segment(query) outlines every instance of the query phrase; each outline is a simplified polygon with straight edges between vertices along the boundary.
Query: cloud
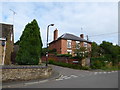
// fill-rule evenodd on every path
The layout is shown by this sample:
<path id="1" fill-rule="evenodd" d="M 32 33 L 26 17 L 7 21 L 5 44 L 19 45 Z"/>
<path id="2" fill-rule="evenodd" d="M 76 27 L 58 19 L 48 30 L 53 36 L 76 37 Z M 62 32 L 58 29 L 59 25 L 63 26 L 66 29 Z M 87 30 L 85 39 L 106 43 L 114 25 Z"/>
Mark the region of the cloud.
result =
<path id="1" fill-rule="evenodd" d="M 17 41 L 21 35 L 24 28 L 27 23 L 32 21 L 34 18 L 37 19 L 39 26 L 40 26 L 41 34 L 44 46 L 46 46 L 46 33 L 47 25 L 54 23 L 55 25 L 54 27 L 50 27 L 49 36 L 49 41 L 50 43 L 53 39 L 53 32 L 57 27 L 59 31 L 59 36 L 65 33 L 71 33 L 77 36 L 78 36 L 82 33 L 80 32 L 92 37 L 89 37 L 91 41 L 95 41 L 98 43 L 99 43 L 104 40 L 109 41 L 114 43 L 118 43 L 118 38 L 117 34 L 114 34 L 94 37 L 93 35 L 103 34 L 113 32 L 118 32 L 118 23 L 117 25 L 118 19 L 118 13 L 117 15 L 118 10 L 117 1 L 116 3 L 112 2 L 98 2 L 100 3 L 94 2 L 4 2 L 3 5 L 3 22 L 10 23 L 12 23 L 13 19 L 12 18 L 13 16 L 9 9 L 12 9 L 17 12 L 16 13 L 14 23 L 15 21 L 15 41 Z M 81 26 L 83 29 L 81 32 Z"/>

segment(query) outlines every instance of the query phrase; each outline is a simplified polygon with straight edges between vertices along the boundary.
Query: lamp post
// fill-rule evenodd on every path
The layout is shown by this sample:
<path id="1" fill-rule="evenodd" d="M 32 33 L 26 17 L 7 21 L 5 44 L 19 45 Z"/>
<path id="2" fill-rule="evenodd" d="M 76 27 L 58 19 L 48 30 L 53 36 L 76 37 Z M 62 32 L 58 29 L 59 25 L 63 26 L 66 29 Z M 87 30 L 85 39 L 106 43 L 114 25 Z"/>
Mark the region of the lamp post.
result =
<path id="1" fill-rule="evenodd" d="M 49 25 L 48 24 L 47 31 L 47 45 L 46 58 L 46 66 L 48 66 L 48 44 L 49 46 L 48 42 L 49 30 L 49 26 L 55 26 L 53 25 L 55 24 L 51 24 Z"/>

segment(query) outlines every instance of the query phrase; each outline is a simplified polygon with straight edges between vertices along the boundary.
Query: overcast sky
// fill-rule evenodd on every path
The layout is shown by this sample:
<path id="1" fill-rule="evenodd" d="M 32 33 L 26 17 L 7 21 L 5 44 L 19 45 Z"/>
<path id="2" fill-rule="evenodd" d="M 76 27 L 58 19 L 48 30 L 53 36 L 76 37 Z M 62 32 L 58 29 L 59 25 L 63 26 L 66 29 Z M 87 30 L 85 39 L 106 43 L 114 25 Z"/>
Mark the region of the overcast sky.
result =
<path id="1" fill-rule="evenodd" d="M 118 33 L 117 35 L 118 29 L 118 3 L 116 2 L 3 2 L 2 5 L 2 22 L 12 24 L 13 22 L 13 14 L 11 10 L 10 12 L 10 9 L 14 10 L 16 13 L 16 15 L 14 17 L 14 28 L 15 28 L 14 32 L 14 36 L 15 42 L 19 39 L 24 29 L 25 25 L 35 19 L 37 20 L 39 25 L 42 39 L 44 46 L 46 46 L 46 30 L 48 25 L 52 23 L 56 24 L 55 25 L 54 27 L 50 27 L 49 36 L 49 41 L 50 43 L 53 39 L 53 31 L 57 28 L 59 31 L 59 36 L 60 36 L 65 33 L 69 33 L 73 34 L 77 36 L 80 36 L 81 33 L 83 33 L 86 39 L 86 35 L 88 35 L 90 41 L 94 41 L 100 44 L 103 40 L 111 42 L 115 44 L 118 44 Z M 82 30 L 80 29 L 83 28 Z"/>

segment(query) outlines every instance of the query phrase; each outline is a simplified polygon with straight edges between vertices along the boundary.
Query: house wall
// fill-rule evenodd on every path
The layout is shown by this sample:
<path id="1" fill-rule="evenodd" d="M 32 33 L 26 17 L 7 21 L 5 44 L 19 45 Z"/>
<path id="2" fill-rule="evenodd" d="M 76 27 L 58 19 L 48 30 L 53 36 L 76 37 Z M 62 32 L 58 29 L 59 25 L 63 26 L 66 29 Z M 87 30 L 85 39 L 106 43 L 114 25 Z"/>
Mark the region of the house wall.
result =
<path id="1" fill-rule="evenodd" d="M 58 40 L 50 44 L 49 47 L 50 50 L 55 49 L 56 49 L 58 54 L 68 54 L 67 50 L 72 50 L 72 54 L 71 52 L 72 56 L 75 56 L 75 53 L 74 52 L 76 48 L 76 41 L 72 40 L 71 43 L 71 48 L 67 48 L 67 40 L 63 39 L 59 39 L 61 40 Z M 88 43 L 87 46 L 88 47 L 88 51 L 91 51 L 91 44 Z M 84 42 L 81 42 L 80 45 L 82 47 L 84 47 Z"/>
<path id="2" fill-rule="evenodd" d="M 91 50 L 91 43 L 87 43 L 88 52 L 92 51 Z"/>
<path id="3" fill-rule="evenodd" d="M 61 54 L 67 54 L 67 40 L 61 39 Z"/>
<path id="4" fill-rule="evenodd" d="M 51 50 L 55 48 L 56 49 L 58 54 L 66 54 L 67 52 L 66 53 L 67 49 L 67 45 L 66 47 L 67 43 L 67 40 L 61 39 L 62 40 L 58 40 L 54 42 L 49 45 L 49 49 Z"/>
<path id="5" fill-rule="evenodd" d="M 8 39 L 6 41 L 6 45 L 5 56 L 5 60 L 4 64 L 7 65 L 11 64 L 11 53 L 13 52 L 14 42 L 14 36 L 13 29 L 13 25 L 6 24 L 2 24 L 2 28 L 0 28 L 1 29 L 3 30 L 1 30 L 0 31 L 2 31 L 2 37 Z M 12 37 L 12 38 L 11 39 L 11 37 Z"/>
<path id="6" fill-rule="evenodd" d="M 56 49 L 58 54 L 62 53 L 61 52 L 60 48 L 61 50 L 61 40 L 58 40 L 56 41 L 51 44 L 49 44 L 49 48 L 50 50 L 55 49 Z"/>
<path id="7" fill-rule="evenodd" d="M 3 50 L 2 44 L 1 46 L 2 41 L 0 41 L 0 65 L 2 64 L 2 60 Z"/>
<path id="8" fill-rule="evenodd" d="M 11 55 L 13 51 L 13 42 L 8 38 L 6 43 L 6 47 L 5 60 L 4 64 L 7 65 L 11 64 Z"/>

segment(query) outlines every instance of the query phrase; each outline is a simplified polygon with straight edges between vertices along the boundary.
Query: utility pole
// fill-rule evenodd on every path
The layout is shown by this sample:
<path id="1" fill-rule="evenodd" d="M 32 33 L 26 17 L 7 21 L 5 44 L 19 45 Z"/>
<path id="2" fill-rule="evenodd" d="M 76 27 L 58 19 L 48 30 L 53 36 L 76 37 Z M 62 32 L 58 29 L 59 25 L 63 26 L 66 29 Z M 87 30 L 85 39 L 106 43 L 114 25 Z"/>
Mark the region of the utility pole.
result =
<path id="1" fill-rule="evenodd" d="M 81 26 L 81 33 L 83 33 L 83 28 Z"/>
<path id="2" fill-rule="evenodd" d="M 88 35 L 86 35 L 87 39 L 88 40 L 89 40 Z"/>
<path id="3" fill-rule="evenodd" d="M 13 16 L 13 33 L 11 35 L 11 39 L 12 41 L 12 36 L 14 36 L 14 16 L 16 13 L 14 10 L 10 9 L 11 12 L 12 10 Z M 14 43 L 14 39 L 13 37 L 13 41 Z"/>

